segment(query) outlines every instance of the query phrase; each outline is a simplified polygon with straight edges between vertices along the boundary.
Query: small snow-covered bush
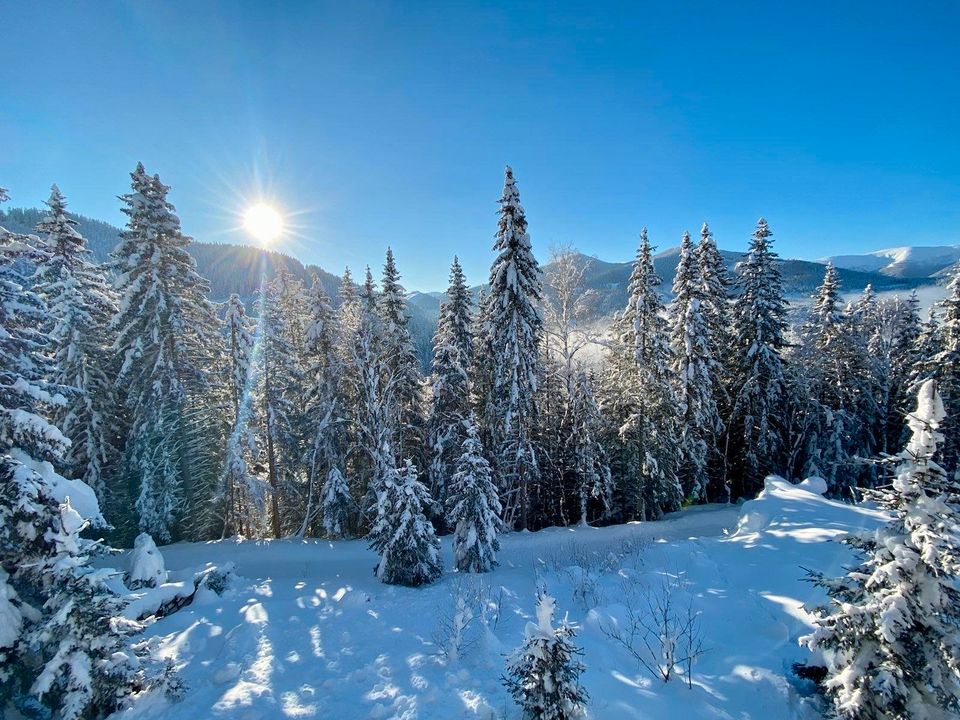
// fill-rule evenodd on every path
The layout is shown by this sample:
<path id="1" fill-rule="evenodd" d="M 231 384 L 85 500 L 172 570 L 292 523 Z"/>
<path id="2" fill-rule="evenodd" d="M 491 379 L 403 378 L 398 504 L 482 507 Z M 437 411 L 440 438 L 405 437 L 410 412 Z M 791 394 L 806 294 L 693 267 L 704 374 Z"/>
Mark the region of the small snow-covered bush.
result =
<path id="1" fill-rule="evenodd" d="M 527 623 L 524 641 L 507 660 L 504 684 L 515 700 L 523 709 L 524 720 L 567 720 L 583 716 L 588 695 L 579 682 L 579 676 L 586 667 L 575 658 L 582 653 L 572 642 L 577 630 L 565 618 L 557 629 L 552 626 L 556 600 L 544 591 L 539 591 L 536 611 L 537 623 Z"/>
<path id="2" fill-rule="evenodd" d="M 370 546 L 381 555 L 375 574 L 383 583 L 415 587 L 433 582 L 441 575 L 443 570 L 440 543 L 425 512 L 431 501 L 426 487 L 419 481 L 416 468 L 408 458 L 402 473 L 392 468 L 384 482 L 384 487 L 377 499 L 377 517 L 369 534 Z"/>
<path id="3" fill-rule="evenodd" d="M 197 588 L 202 586 L 207 588 L 216 594 L 221 595 L 228 589 L 229 585 L 235 576 L 235 568 L 233 562 L 228 562 L 220 566 L 214 566 L 200 573 L 195 580 L 195 584 Z"/>
<path id="4" fill-rule="evenodd" d="M 323 526 L 326 537 L 335 539 L 349 537 L 349 531 L 354 504 L 350 491 L 348 483 L 339 469 L 334 465 L 329 471 L 322 490 L 322 504 Z"/>
<path id="5" fill-rule="evenodd" d="M 462 453 L 457 462 L 457 469 L 449 484 L 447 501 L 448 507 L 448 522 L 454 526 L 454 564 L 458 572 L 478 573 L 491 571 L 497 564 L 496 553 L 499 549 L 498 533 L 504 529 L 504 524 L 500 517 L 502 510 L 490 465 L 484 457 L 476 426 L 475 420 L 472 415 L 466 423 L 466 439 L 462 445 Z"/>
<path id="6" fill-rule="evenodd" d="M 135 540 L 134 547 L 130 556 L 129 567 L 126 577 L 126 584 L 131 589 L 137 589 L 143 587 L 156 587 L 166 582 L 167 574 L 163 557 L 149 533 L 141 533 Z"/>

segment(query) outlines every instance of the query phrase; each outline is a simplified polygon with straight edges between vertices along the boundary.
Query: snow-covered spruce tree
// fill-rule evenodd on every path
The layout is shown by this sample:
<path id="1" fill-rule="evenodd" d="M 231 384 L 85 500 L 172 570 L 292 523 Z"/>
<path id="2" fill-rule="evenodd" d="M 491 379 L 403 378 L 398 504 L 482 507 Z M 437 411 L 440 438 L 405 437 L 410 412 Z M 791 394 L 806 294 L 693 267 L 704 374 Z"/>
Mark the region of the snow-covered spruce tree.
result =
<path id="1" fill-rule="evenodd" d="M 852 461 L 846 468 L 845 478 L 849 484 L 872 487 L 877 482 L 876 465 L 862 461 L 876 455 L 884 448 L 884 409 L 881 403 L 889 376 L 889 366 L 885 358 L 876 347 L 879 337 L 878 306 L 872 294 L 872 287 L 868 287 L 855 303 L 847 305 L 843 315 L 845 334 L 843 345 L 846 357 L 846 401 L 851 413 L 860 422 L 850 427 L 847 437 L 847 452 Z"/>
<path id="2" fill-rule="evenodd" d="M 349 537 L 352 524 L 353 509 L 354 505 L 349 485 L 338 467 L 332 466 L 329 470 L 322 489 L 322 519 L 324 535 L 329 538 L 340 538 Z"/>
<path id="3" fill-rule="evenodd" d="M 359 372 L 354 360 L 355 344 L 360 324 L 361 308 L 351 272 L 346 268 L 338 290 L 339 304 L 336 310 L 336 336 L 335 353 L 340 369 L 336 388 L 338 428 L 338 441 L 342 444 L 339 454 L 342 460 L 342 470 L 351 483 L 351 493 L 355 500 L 362 498 L 366 490 L 364 468 L 367 459 L 357 440 L 359 433 L 357 418 L 360 400 L 357 390 L 360 385 Z"/>
<path id="4" fill-rule="evenodd" d="M 496 553 L 499 549 L 498 532 L 504 529 L 501 517 L 502 510 L 490 465 L 483 456 L 482 447 L 478 436 L 475 418 L 471 414 L 465 421 L 465 438 L 461 447 L 461 453 L 456 463 L 456 471 L 450 480 L 446 506 L 448 521 L 454 528 L 454 564 L 457 572 L 489 572 L 497 565 Z"/>
<path id="5" fill-rule="evenodd" d="M 621 313 L 615 313 L 608 341 L 608 348 L 598 374 L 597 395 L 601 410 L 600 439 L 606 451 L 611 472 L 614 491 L 611 515 L 621 521 L 647 518 L 646 506 L 639 479 L 645 452 L 630 420 L 638 416 L 640 410 L 637 377 L 632 355 L 623 339 L 629 336 Z"/>
<path id="6" fill-rule="evenodd" d="M 541 271 L 532 251 L 525 215 L 511 168 L 506 167 L 498 230 L 494 249 L 498 254 L 491 267 L 489 297 L 485 308 L 489 325 L 488 336 L 493 353 L 491 384 L 484 415 L 492 440 L 491 453 L 501 488 L 506 522 L 518 528 L 526 528 L 532 521 L 531 493 L 539 480 L 538 460 L 534 440 L 538 419 L 537 392 L 542 372 L 540 356 L 543 322 L 538 305 L 542 295 Z"/>
<path id="7" fill-rule="evenodd" d="M 623 352 L 632 359 L 633 367 L 626 371 L 634 376 L 624 384 L 624 392 L 632 392 L 632 414 L 623 420 L 619 432 L 624 441 L 637 446 L 639 465 L 633 471 L 637 474 L 621 479 L 634 487 L 621 491 L 647 519 L 658 519 L 662 513 L 678 510 L 682 504 L 683 492 L 677 476 L 677 460 L 675 399 L 671 383 L 669 336 L 663 303 L 658 289 L 662 281 L 654 269 L 653 250 L 644 227 L 630 280 L 628 303 L 613 331 L 620 336 L 613 346 L 613 352 Z"/>
<path id="8" fill-rule="evenodd" d="M 167 673 L 154 671 L 142 646 L 129 646 L 127 637 L 141 628 L 120 618 L 122 600 L 107 583 L 110 571 L 91 568 L 90 555 L 97 545 L 78 536 L 88 522 L 71 505 L 70 497 L 89 520 L 104 524 L 92 489 L 80 480 L 65 480 L 54 471 L 52 463 L 60 463 L 70 443 L 52 421 L 52 412 L 66 405 L 65 388 L 47 381 L 52 375 L 42 330 L 52 321 L 41 298 L 26 287 L 17 269 L 21 255 L 35 253 L 35 243 L 0 229 L 0 599 L 3 624 L 0 639 L 0 714 L 57 713 L 59 718 L 102 717 L 125 706 L 132 694 L 165 684 Z"/>
<path id="9" fill-rule="evenodd" d="M 164 542 L 172 537 L 184 506 L 185 484 L 191 481 L 191 463 L 197 460 L 188 449 L 214 445 L 210 437 L 219 433 L 219 428 L 199 427 L 188 417 L 191 406 L 202 405 L 209 388 L 207 369 L 212 365 L 211 354 L 218 346 L 217 320 L 213 306 L 207 299 L 208 283 L 196 273 L 196 264 L 187 251 L 191 239 L 181 232 L 179 220 L 167 198 L 168 188 L 138 165 L 132 176 L 131 192 L 121 197 L 128 223 L 113 254 L 120 303 L 111 325 L 116 334 L 114 349 L 123 358 L 117 381 L 125 394 L 130 423 L 124 454 L 126 467 L 140 487 L 136 503 L 140 528 Z"/>
<path id="10" fill-rule="evenodd" d="M 308 295 L 308 320 L 305 332 L 305 345 L 307 366 L 305 380 L 306 399 L 305 404 L 305 461 L 307 477 L 307 502 L 299 534 L 304 535 L 320 531 L 320 496 L 322 480 L 335 465 L 346 450 L 341 431 L 342 425 L 338 416 L 337 394 L 341 365 L 336 348 L 338 337 L 335 313 L 318 277 L 314 275 Z"/>
<path id="11" fill-rule="evenodd" d="M 752 496 L 761 488 L 764 476 L 780 466 L 783 449 L 782 430 L 780 420 L 785 381 L 781 353 L 786 344 L 786 307 L 777 255 L 772 249 L 771 232 L 765 219 L 761 218 L 752 237 L 747 257 L 737 265 L 737 287 L 739 293 L 733 308 L 733 340 L 736 356 L 731 392 L 731 414 L 728 422 L 727 457 L 733 498 Z"/>
<path id="12" fill-rule="evenodd" d="M 396 429 L 392 442 L 398 462 L 401 458 L 412 458 L 422 467 L 424 458 L 424 416 L 423 379 L 413 340 L 408 326 L 409 322 L 406 312 L 406 299 L 392 251 L 388 247 L 386 257 L 378 308 L 382 321 L 383 353 L 385 370 L 392 381 L 391 405 L 390 411 L 393 416 L 390 424 Z"/>
<path id="13" fill-rule="evenodd" d="M 909 387 L 916 388 L 926 379 L 933 377 L 936 371 L 934 360 L 943 345 L 939 320 L 938 305 L 934 304 L 928 310 L 926 319 L 921 323 L 920 332 L 916 341 L 914 360 L 909 375 Z"/>
<path id="14" fill-rule="evenodd" d="M 842 366 L 838 366 L 836 355 L 840 349 L 843 319 L 840 307 L 839 283 L 833 264 L 828 264 L 821 284 L 813 295 L 809 316 L 799 331 L 802 341 L 795 350 L 793 360 L 797 366 L 796 373 L 803 376 L 802 392 L 793 371 L 789 372 L 791 382 L 786 384 L 796 396 L 790 399 L 797 402 L 807 416 L 804 426 L 804 438 L 797 440 L 785 437 L 787 443 L 797 442 L 803 447 L 798 459 L 804 463 L 800 469 L 801 476 L 820 476 L 827 480 L 828 487 L 835 492 L 837 488 L 837 473 L 842 472 L 848 461 L 844 439 L 849 418 L 841 400 Z"/>
<path id="15" fill-rule="evenodd" d="M 269 483 L 271 488 L 271 527 L 273 535 L 278 538 L 296 529 L 290 521 L 302 517 L 299 513 L 294 514 L 289 511 L 298 505 L 297 501 L 302 467 L 301 424 L 302 416 L 297 407 L 302 400 L 302 355 L 298 355 L 296 344 L 296 330 L 289 325 L 298 319 L 290 316 L 287 295 L 291 278 L 281 269 L 277 276 L 261 288 L 257 302 L 259 317 L 260 370 L 258 392 Z"/>
<path id="16" fill-rule="evenodd" d="M 537 596 L 536 623 L 531 622 L 526 625 L 524 641 L 507 660 L 504 684 L 523 711 L 523 720 L 568 720 L 584 716 L 588 694 L 578 681 L 586 667 L 575 658 L 582 653 L 572 642 L 577 629 L 564 619 L 558 628 L 552 627 L 556 601 L 542 589 Z"/>
<path id="17" fill-rule="evenodd" d="M 570 412 L 569 457 L 574 475 L 576 492 L 579 502 L 579 523 L 585 526 L 594 507 L 601 518 L 608 516 L 612 506 L 613 486 L 611 470 L 609 466 L 606 451 L 601 440 L 601 424 L 600 409 L 595 398 L 590 377 L 581 370 L 576 374 L 569 404 Z"/>
<path id="18" fill-rule="evenodd" d="M 490 297 L 482 286 L 479 291 L 472 325 L 473 343 L 473 357 L 468 375 L 471 394 L 471 405 L 479 420 L 478 432 L 488 458 L 492 461 L 493 440 L 491 423 L 487 421 L 486 414 L 491 396 L 492 397 L 494 357 L 491 335 L 491 310 Z"/>
<path id="19" fill-rule="evenodd" d="M 701 286 L 703 310 L 709 329 L 709 337 L 713 345 L 711 354 L 725 366 L 728 359 L 731 329 L 730 292 L 731 283 L 726 264 L 707 223 L 703 223 L 701 230 L 701 238 L 694 251 Z"/>
<path id="20" fill-rule="evenodd" d="M 353 411 L 355 427 L 355 441 L 361 456 L 358 460 L 359 474 L 362 484 L 358 497 L 362 498 L 361 509 L 366 515 L 363 525 L 367 528 L 379 522 L 380 500 L 389 478 L 395 471 L 394 456 L 391 441 L 395 436 L 393 422 L 394 416 L 388 411 L 392 406 L 391 396 L 393 383 L 383 360 L 381 319 L 378 313 L 373 277 L 368 267 L 358 303 L 359 323 L 352 345 L 351 363 L 357 404 Z M 379 541 L 371 537 L 372 542 Z"/>
<path id="21" fill-rule="evenodd" d="M 794 355 L 810 380 L 804 398 L 808 404 L 811 417 L 807 437 L 804 476 L 817 475 L 827 480 L 831 493 L 840 496 L 861 478 L 864 465 L 857 462 L 856 457 L 870 457 L 875 454 L 874 435 L 878 419 L 874 382 L 874 371 L 863 335 L 859 333 L 853 313 L 844 313 L 840 307 L 840 287 L 835 268 L 830 263 L 826 269 L 823 282 L 814 293 L 809 319 L 801 329 L 802 342 Z"/>
<path id="22" fill-rule="evenodd" d="M 108 329 L 111 320 L 117 309 L 115 296 L 102 267 L 93 262 L 85 240 L 76 230 L 77 223 L 67 216 L 65 198 L 55 184 L 48 201 L 49 212 L 35 228 L 46 254 L 34 274 L 35 288 L 44 299 L 53 320 L 52 326 L 47 329 L 54 370 L 53 382 L 73 388 L 67 404 L 56 409 L 52 418 L 72 442 L 63 462 L 67 474 L 81 479 L 93 488 L 103 507 L 109 507 L 108 496 L 122 504 L 122 498 L 116 498 L 111 480 L 117 473 L 118 452 L 116 447 L 120 424 L 116 409 L 117 401 L 109 351 L 113 341 Z"/>
<path id="23" fill-rule="evenodd" d="M 894 398 L 894 389 L 891 385 L 894 340 L 903 304 L 898 295 L 889 301 L 879 302 L 870 283 L 846 313 L 848 327 L 863 355 L 863 366 L 853 369 L 856 384 L 873 404 L 873 412 L 868 420 L 870 425 L 865 429 L 868 437 L 872 438 L 872 454 L 888 452 L 887 427 L 891 403 Z M 876 478 L 872 467 L 867 479 L 868 484 L 873 484 Z"/>
<path id="24" fill-rule="evenodd" d="M 939 720 L 960 714 L 960 594 L 957 583 L 960 560 L 960 523 L 956 507 L 959 489 L 934 458 L 943 436 L 938 429 L 945 418 L 943 406 L 934 380 L 926 380 L 919 390 L 916 410 L 907 417 L 912 436 L 902 454 L 892 485 L 867 494 L 892 513 L 895 519 L 873 534 L 848 537 L 844 541 L 865 555 L 862 561 L 841 578 L 827 578 L 815 573 L 812 579 L 830 594 L 830 604 L 815 609 L 817 626 L 812 634 L 801 639 L 810 649 L 822 651 L 828 665 L 825 687 L 837 715 L 844 720 Z"/>
<path id="25" fill-rule="evenodd" d="M 406 459 L 402 471 L 393 468 L 388 472 L 379 495 L 376 520 L 370 534 L 370 546 L 381 556 L 376 571 L 377 578 L 387 584 L 396 584 L 414 587 L 433 582 L 441 575 L 443 570 L 440 543 L 426 514 L 427 509 L 431 502 L 427 488 L 418 480 L 418 473 L 411 461 Z"/>
<path id="26" fill-rule="evenodd" d="M 906 300 L 899 295 L 890 298 L 878 299 L 869 284 L 849 313 L 850 325 L 868 352 L 869 377 L 861 378 L 860 384 L 872 387 L 877 416 L 871 420 L 874 424 L 871 430 L 876 452 L 887 455 L 905 443 L 903 418 L 911 401 L 911 375 L 917 355 L 921 324 L 919 314 L 919 301 L 914 291 Z"/>
<path id="27" fill-rule="evenodd" d="M 952 277 L 947 286 L 947 296 L 938 305 L 940 323 L 935 335 L 935 351 L 928 364 L 930 370 L 926 377 L 936 378 L 946 412 L 946 418 L 942 427 L 944 438 L 941 448 L 942 465 L 952 470 L 957 468 L 960 461 L 960 264 L 954 268 Z"/>
<path id="28" fill-rule="evenodd" d="M 673 286 L 674 299 L 669 309 L 672 323 L 670 341 L 674 389 L 677 404 L 678 430 L 678 472 L 685 497 L 695 502 L 705 502 L 709 480 L 709 448 L 715 447 L 723 427 L 714 393 L 720 387 L 721 367 L 717 359 L 711 354 L 715 348 L 710 335 L 711 329 L 706 310 L 704 284 L 689 233 L 684 233 Z"/>
<path id="29" fill-rule="evenodd" d="M 249 321 L 242 301 L 237 294 L 232 294 L 225 305 L 224 326 L 227 353 L 228 387 L 232 412 L 231 419 L 231 431 L 228 437 L 221 481 L 219 501 L 223 509 L 222 536 L 237 535 L 252 537 L 259 535 L 265 494 L 262 480 L 253 473 L 252 466 L 258 455 L 256 436 L 257 419 L 254 415 L 256 408 L 253 397 L 256 380 L 254 368 L 254 342 Z"/>
<path id="30" fill-rule="evenodd" d="M 707 326 L 708 353 L 719 365 L 719 372 L 716 376 L 713 393 L 721 423 L 716 443 L 708 449 L 708 467 L 709 481 L 707 489 L 707 499 L 712 502 L 729 502 L 730 496 L 723 446 L 726 429 L 726 421 L 730 413 L 730 399 L 728 390 L 733 373 L 732 368 L 734 361 L 730 305 L 730 279 L 726 264 L 707 223 L 703 223 L 701 230 L 701 237 L 695 251 L 702 289 L 702 307 Z"/>
<path id="31" fill-rule="evenodd" d="M 889 372 L 888 384 L 889 398 L 883 406 L 885 413 L 884 431 L 882 449 L 887 450 L 901 446 L 904 440 L 904 431 L 903 416 L 908 411 L 911 398 L 909 390 L 912 370 L 917 361 L 920 347 L 919 343 L 922 327 L 920 315 L 920 302 L 917 294 L 914 290 L 906 300 L 902 300 L 899 295 L 894 298 L 890 314 L 889 349 L 887 353 Z"/>
<path id="32" fill-rule="evenodd" d="M 543 373 L 538 388 L 538 420 L 535 440 L 537 451 L 539 482 L 531 488 L 530 502 L 534 510 L 532 514 L 533 520 L 527 529 L 538 529 L 543 527 L 568 525 L 579 516 L 578 496 L 576 490 L 578 482 L 571 458 L 570 440 L 572 436 L 573 419 L 571 415 L 570 399 L 567 394 L 563 366 L 553 354 L 549 352 L 545 344 L 542 356 Z"/>
<path id="33" fill-rule="evenodd" d="M 454 470 L 462 445 L 466 437 L 466 421 L 470 413 L 470 391 L 469 372 L 473 358 L 473 338 L 470 295 L 461 266 L 455 256 L 450 273 L 450 281 L 445 300 L 441 304 L 437 330 L 434 339 L 434 356 L 432 366 L 432 389 L 431 406 L 428 424 L 428 447 L 430 452 L 429 483 L 432 497 L 442 509 L 446 505 L 447 483 Z"/>

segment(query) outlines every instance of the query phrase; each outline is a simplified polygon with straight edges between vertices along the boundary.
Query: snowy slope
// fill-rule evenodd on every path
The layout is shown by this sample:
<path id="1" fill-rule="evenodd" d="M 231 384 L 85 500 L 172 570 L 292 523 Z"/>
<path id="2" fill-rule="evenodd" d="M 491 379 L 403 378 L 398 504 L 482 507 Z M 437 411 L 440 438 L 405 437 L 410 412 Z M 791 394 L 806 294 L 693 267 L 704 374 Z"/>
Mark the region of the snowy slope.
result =
<path id="1" fill-rule="evenodd" d="M 759 499 L 743 505 L 739 530 L 725 537 L 724 528 L 737 528 L 737 508 L 710 506 L 677 513 L 662 522 L 632 524 L 601 529 L 569 528 L 506 536 L 499 569 L 488 575 L 462 578 L 449 572 L 435 585 L 418 589 L 383 586 L 373 578 L 374 557 L 362 541 L 216 542 L 162 547 L 170 570 L 233 560 L 242 579 L 222 599 L 208 593 L 194 604 L 157 622 L 148 632 L 162 636 L 158 652 L 179 662 L 189 689 L 178 704 L 149 698 L 120 716 L 130 718 L 395 718 L 519 718 L 500 681 L 504 655 L 520 642 L 524 625 L 533 614 L 535 588 L 543 582 L 557 598 L 559 611 L 582 626 L 576 640 L 584 649 L 584 684 L 591 695 L 590 712 L 592 718 L 728 718 L 766 720 L 820 717 L 789 677 L 790 664 L 807 657 L 796 641 L 809 627 L 802 604 L 820 600 L 819 592 L 803 580 L 801 565 L 835 574 L 849 558 L 846 549 L 828 540 L 848 530 L 878 524 L 878 513 L 828 501 L 814 492 L 772 479 Z M 705 653 L 694 670 L 692 690 L 677 678 L 667 684 L 655 679 L 602 631 L 622 616 L 629 588 L 654 587 L 680 574 L 702 619 Z M 489 623 L 473 622 L 457 659 L 440 655 L 440 618 L 452 614 L 456 590 L 484 583 Z"/>
<path id="2" fill-rule="evenodd" d="M 960 246 L 906 246 L 876 251 L 871 253 L 855 255 L 839 255 L 823 259 L 822 262 L 831 261 L 836 267 L 864 272 L 878 272 L 889 277 L 908 278 L 917 278 L 933 276 L 949 268 L 960 260 Z"/>

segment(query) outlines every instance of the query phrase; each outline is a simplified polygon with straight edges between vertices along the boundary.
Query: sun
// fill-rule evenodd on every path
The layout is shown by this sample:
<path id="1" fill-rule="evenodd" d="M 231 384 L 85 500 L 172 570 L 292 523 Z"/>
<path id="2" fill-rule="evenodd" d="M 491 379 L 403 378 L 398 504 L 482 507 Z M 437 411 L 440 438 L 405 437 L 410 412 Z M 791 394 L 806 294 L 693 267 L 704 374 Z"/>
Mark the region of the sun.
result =
<path id="1" fill-rule="evenodd" d="M 276 209 L 264 203 L 260 202 L 247 209 L 244 215 L 244 226 L 251 235 L 263 244 L 269 244 L 278 238 L 283 231 L 283 219 Z"/>

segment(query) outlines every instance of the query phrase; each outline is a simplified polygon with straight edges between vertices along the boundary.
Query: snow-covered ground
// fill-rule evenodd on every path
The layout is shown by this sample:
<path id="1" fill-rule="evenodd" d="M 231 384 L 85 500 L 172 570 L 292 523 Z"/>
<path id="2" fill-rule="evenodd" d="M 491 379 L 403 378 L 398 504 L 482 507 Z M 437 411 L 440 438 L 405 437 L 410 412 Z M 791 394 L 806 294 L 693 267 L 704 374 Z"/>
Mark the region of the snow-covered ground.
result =
<path id="1" fill-rule="evenodd" d="M 804 567 L 838 574 L 850 557 L 845 547 L 828 540 L 847 531 L 879 524 L 880 513 L 825 500 L 814 485 L 798 486 L 771 479 L 761 497 L 741 507 L 709 506 L 676 513 L 663 521 L 602 528 L 565 528 L 505 536 L 498 569 L 484 576 L 459 576 L 448 571 L 438 583 L 419 589 L 385 586 L 373 578 L 374 556 L 363 541 L 213 542 L 161 547 L 170 574 L 233 561 L 239 577 L 222 598 L 204 591 L 193 604 L 159 621 L 147 631 L 161 636 L 158 653 L 176 659 L 188 688 L 177 704 L 148 698 L 122 717 L 194 720 L 198 718 L 477 718 L 519 718 L 519 713 L 500 683 L 505 654 L 521 642 L 524 627 L 534 614 L 536 587 L 542 583 L 557 598 L 558 612 L 581 626 L 576 641 L 582 648 L 590 718 L 773 720 L 820 717 L 801 684 L 791 679 L 791 664 L 809 657 L 796 641 L 811 626 L 802 606 L 822 600 L 820 592 L 804 580 Z M 673 586 L 678 608 L 689 598 L 700 615 L 704 652 L 694 668 L 692 689 L 680 675 L 667 683 L 655 678 L 606 633 L 626 620 L 625 604 L 640 606 L 666 584 Z M 467 627 L 457 658 L 452 657 L 449 627 L 458 593 L 478 617 Z M 449 538 L 443 548 L 449 561 Z"/>

